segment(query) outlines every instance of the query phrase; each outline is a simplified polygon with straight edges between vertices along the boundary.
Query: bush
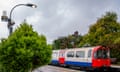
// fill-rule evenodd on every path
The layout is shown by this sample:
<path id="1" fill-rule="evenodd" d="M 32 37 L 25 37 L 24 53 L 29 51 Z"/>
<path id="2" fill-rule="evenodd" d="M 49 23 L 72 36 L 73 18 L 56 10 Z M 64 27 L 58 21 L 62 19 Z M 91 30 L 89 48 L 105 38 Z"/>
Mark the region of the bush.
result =
<path id="1" fill-rule="evenodd" d="M 9 36 L 8 39 L 7 39 L 1 43 L 0 52 L 0 63 L 2 67 L 2 69 L 5 70 L 1 72 L 28 72 L 31 68 L 33 69 L 35 68 L 49 63 L 51 59 L 51 55 L 52 51 L 51 47 L 48 45 L 47 44 L 45 36 L 41 35 L 40 34 L 39 36 L 37 32 L 33 31 L 32 26 L 31 26 L 26 23 L 24 23 L 20 25 L 21 26 L 17 28 L 14 33 Z"/>

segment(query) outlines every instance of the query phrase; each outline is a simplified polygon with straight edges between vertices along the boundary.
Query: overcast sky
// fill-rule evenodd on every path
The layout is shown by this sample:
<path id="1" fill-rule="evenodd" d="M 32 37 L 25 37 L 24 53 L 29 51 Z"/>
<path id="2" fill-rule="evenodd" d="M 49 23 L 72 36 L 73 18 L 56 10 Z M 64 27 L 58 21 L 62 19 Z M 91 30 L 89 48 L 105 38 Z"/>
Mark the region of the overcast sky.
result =
<path id="1" fill-rule="evenodd" d="M 10 12 L 10 11 L 15 5 L 20 4 L 33 3 L 37 5 L 38 7 L 35 9 L 23 6 L 18 7 L 14 9 L 12 16 L 12 19 L 16 21 L 15 22 L 14 29 L 21 23 L 26 19 L 29 24 L 32 24 L 33 27 L 35 31 L 36 31 L 40 34 L 41 34 L 45 35 L 48 41 L 48 43 L 52 43 L 53 40 L 59 38 L 57 37 L 65 36 L 69 36 L 67 35 L 72 34 L 76 31 L 78 31 L 80 32 L 78 33 L 83 35 L 87 33 L 90 25 L 95 23 L 97 19 L 101 17 L 101 16 L 105 14 L 105 12 L 109 11 L 113 11 L 117 13 L 118 17 L 118 21 L 120 22 L 120 0 L 0 0 L 0 17 L 5 9 L 7 12 L 8 17 Z M 9 32 L 7 28 L 7 22 L 4 22 L 0 21 L 0 38 L 7 38 L 9 34 Z"/>

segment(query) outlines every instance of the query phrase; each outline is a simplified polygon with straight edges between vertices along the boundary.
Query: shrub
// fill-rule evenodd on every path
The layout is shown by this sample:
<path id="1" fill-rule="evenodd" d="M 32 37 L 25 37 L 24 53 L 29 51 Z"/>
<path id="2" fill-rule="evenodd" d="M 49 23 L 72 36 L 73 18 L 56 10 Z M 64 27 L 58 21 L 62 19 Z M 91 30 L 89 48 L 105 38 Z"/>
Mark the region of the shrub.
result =
<path id="1" fill-rule="evenodd" d="M 48 45 L 47 44 L 46 39 L 44 35 L 38 35 L 38 33 L 34 31 L 33 32 L 32 26 L 27 24 L 28 23 L 24 23 L 20 25 L 21 26 L 17 28 L 14 33 L 11 34 L 8 38 L 9 39 L 7 39 L 1 43 L 0 52 L 0 63 L 3 69 L 2 69 L 3 71 L 1 72 L 27 72 L 31 69 L 34 69 L 35 68 L 49 63 L 51 59 L 51 55 L 52 51 L 51 47 Z"/>

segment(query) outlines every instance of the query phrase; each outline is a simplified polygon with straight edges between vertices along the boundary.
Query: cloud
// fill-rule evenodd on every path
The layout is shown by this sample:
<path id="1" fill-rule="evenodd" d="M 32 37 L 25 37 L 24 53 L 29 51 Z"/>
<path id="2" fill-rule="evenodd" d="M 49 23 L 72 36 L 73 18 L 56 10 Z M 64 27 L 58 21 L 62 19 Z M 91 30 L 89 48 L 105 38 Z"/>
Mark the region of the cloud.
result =
<path id="1" fill-rule="evenodd" d="M 29 23 L 33 24 L 31 23 L 37 23 L 42 20 L 42 16 L 43 17 L 41 12 L 35 12 L 32 16 L 28 16 L 26 19 L 30 22 Z"/>
<path id="2" fill-rule="evenodd" d="M 95 23 L 97 19 L 101 17 L 107 11 L 115 11 L 118 15 L 118 17 L 120 17 L 119 10 L 119 0 L 16 0 L 2 0 L 0 3 L 0 13 L 1 15 L 2 11 L 6 9 L 8 11 L 10 11 L 11 8 L 17 4 L 24 3 L 32 3 L 37 4 L 38 7 L 35 9 L 30 8 L 26 7 L 20 7 L 15 9 L 12 16 L 16 23 L 17 24 L 13 27 L 19 26 L 20 23 L 25 19 L 27 19 L 27 22 L 33 25 L 34 30 L 35 30 L 40 34 L 44 34 L 47 38 L 48 42 L 50 43 L 55 39 L 62 36 L 66 36 L 73 33 L 73 32 L 77 30 L 80 34 L 84 35 L 83 34 L 87 33 L 88 30 L 90 25 Z M 2 33 L 2 38 L 3 36 L 7 36 L 7 28 L 5 26 L 1 25 L 3 26 L 0 25 L 0 29 L 2 28 L 4 31 L 4 33 L 0 30 L 0 36 Z M 120 21 L 120 18 L 118 18 L 118 21 Z M 6 28 L 6 30 L 4 30 L 5 28 Z"/>

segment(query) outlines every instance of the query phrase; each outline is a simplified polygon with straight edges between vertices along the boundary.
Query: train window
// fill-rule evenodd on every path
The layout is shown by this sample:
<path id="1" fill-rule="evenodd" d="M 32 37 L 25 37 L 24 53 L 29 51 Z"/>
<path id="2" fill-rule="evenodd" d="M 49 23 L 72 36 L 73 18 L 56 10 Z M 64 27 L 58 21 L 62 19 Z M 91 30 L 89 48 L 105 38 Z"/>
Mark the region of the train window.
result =
<path id="1" fill-rule="evenodd" d="M 74 57 L 74 51 L 70 51 L 67 53 L 67 57 Z"/>
<path id="2" fill-rule="evenodd" d="M 60 53 L 59 55 L 60 57 L 64 57 L 64 53 Z"/>
<path id="3" fill-rule="evenodd" d="M 85 57 L 85 52 L 83 51 L 76 51 L 76 57 L 80 57 L 81 58 Z"/>
<path id="4" fill-rule="evenodd" d="M 91 48 L 88 52 L 88 57 L 91 57 L 91 52 L 92 52 Z"/>
<path id="5" fill-rule="evenodd" d="M 103 50 L 103 58 L 108 58 L 109 56 L 109 55 L 107 50 Z"/>
<path id="6" fill-rule="evenodd" d="M 94 55 L 95 58 L 102 58 L 102 50 L 98 50 Z"/>
<path id="7" fill-rule="evenodd" d="M 58 53 L 57 52 L 53 52 L 52 57 L 57 57 L 58 55 Z"/>
<path id="8" fill-rule="evenodd" d="M 107 50 L 103 50 L 101 49 L 97 51 L 94 55 L 95 58 L 108 58 L 109 56 L 108 55 L 108 51 Z"/>

